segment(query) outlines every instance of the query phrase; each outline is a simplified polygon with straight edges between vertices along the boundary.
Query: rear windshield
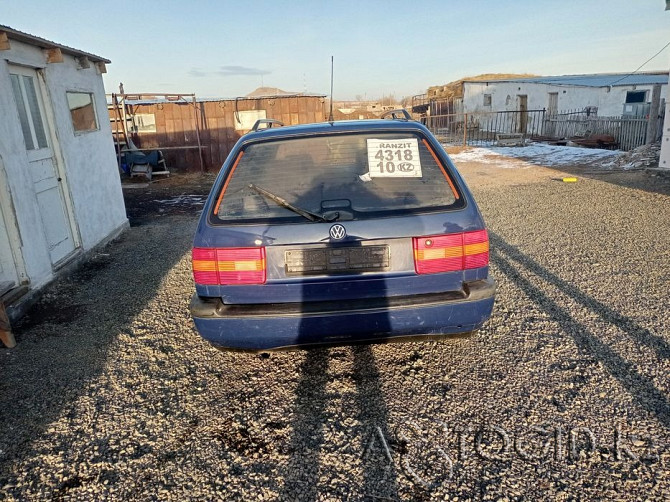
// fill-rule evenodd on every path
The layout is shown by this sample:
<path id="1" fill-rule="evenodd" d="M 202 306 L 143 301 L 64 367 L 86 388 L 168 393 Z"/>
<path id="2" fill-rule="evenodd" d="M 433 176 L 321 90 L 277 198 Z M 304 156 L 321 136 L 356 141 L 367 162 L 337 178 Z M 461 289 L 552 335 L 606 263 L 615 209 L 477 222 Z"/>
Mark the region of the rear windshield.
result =
<path id="1" fill-rule="evenodd" d="M 371 218 L 453 209 L 463 205 L 462 196 L 440 166 L 420 135 L 409 132 L 384 132 L 378 133 L 326 135 L 254 143 L 245 148 L 230 179 L 224 183 L 224 193 L 219 195 L 214 211 L 215 220 L 228 223 L 275 222 L 306 222 L 306 217 L 294 208 L 334 221 Z"/>

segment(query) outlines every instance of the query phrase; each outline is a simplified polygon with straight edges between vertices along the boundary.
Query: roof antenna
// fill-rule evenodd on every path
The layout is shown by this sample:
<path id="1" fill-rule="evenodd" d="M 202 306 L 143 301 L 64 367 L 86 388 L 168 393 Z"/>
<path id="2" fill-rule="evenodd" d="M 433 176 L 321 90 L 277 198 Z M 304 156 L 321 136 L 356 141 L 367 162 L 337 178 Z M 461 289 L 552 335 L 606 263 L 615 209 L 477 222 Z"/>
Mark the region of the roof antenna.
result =
<path id="1" fill-rule="evenodd" d="M 332 123 L 334 121 L 333 114 L 333 64 L 334 58 L 335 57 L 331 56 L 331 82 L 330 103 L 330 109 L 328 121 Z"/>

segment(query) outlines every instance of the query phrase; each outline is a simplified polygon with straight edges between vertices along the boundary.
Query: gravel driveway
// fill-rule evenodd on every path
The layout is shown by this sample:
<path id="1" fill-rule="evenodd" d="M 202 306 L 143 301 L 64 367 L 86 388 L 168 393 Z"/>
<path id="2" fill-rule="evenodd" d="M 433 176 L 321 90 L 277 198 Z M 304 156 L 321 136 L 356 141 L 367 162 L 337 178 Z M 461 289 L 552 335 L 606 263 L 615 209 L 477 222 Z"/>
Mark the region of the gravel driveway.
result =
<path id="1" fill-rule="evenodd" d="M 16 330 L 17 348 L 0 352 L 0 500 L 160 500 L 448 500 L 475 499 L 530 500 L 667 500 L 670 495 L 670 314 L 667 310 L 670 280 L 670 183 L 643 173 L 611 174 L 568 184 L 554 180 L 562 174 L 539 166 L 505 169 L 473 163 L 462 167 L 491 230 L 492 269 L 499 286 L 494 316 L 474 338 L 408 344 L 350 347 L 260 355 L 218 352 L 195 334 L 187 307 L 193 289 L 188 255 L 200 199 L 212 180 L 160 183 L 126 190 L 133 227 L 72 276 L 53 285 Z"/>

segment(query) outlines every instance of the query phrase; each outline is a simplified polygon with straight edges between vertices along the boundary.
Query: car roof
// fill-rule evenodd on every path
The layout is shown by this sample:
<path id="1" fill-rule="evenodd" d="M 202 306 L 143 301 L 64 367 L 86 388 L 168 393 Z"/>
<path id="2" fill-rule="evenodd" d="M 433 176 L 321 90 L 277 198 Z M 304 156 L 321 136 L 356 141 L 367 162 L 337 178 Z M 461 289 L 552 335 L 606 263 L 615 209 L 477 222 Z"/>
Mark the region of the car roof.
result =
<path id="1" fill-rule="evenodd" d="M 379 130 L 414 130 L 427 131 L 425 127 L 420 123 L 415 121 L 383 119 L 372 119 L 368 120 L 337 121 L 305 124 L 289 126 L 274 127 L 260 130 L 246 134 L 241 138 L 243 142 L 282 137 L 314 135 L 329 133 L 358 132 L 365 132 Z"/>

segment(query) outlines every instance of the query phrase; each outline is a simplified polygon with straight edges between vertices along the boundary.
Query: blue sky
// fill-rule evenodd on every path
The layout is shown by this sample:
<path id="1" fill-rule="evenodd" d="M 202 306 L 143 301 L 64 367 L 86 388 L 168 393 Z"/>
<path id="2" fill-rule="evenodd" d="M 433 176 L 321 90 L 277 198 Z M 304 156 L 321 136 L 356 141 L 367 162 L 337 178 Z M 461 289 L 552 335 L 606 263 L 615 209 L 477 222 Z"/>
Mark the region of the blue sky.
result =
<path id="1" fill-rule="evenodd" d="M 123 81 L 126 92 L 194 92 L 201 97 L 231 97 L 245 95 L 262 84 L 290 91 L 330 92 L 330 56 L 335 58 L 335 99 L 374 98 L 392 94 L 399 98 L 424 92 L 427 87 L 482 73 L 532 73 L 545 75 L 633 71 L 670 41 L 670 14 L 663 0 L 546 0 L 340 1 L 226 1 L 115 0 L 111 2 L 84 0 L 0 0 L 0 23 L 111 59 L 104 82 L 109 93 L 118 89 L 118 83 Z M 670 63 L 669 47 L 640 71 L 668 70 Z"/>

